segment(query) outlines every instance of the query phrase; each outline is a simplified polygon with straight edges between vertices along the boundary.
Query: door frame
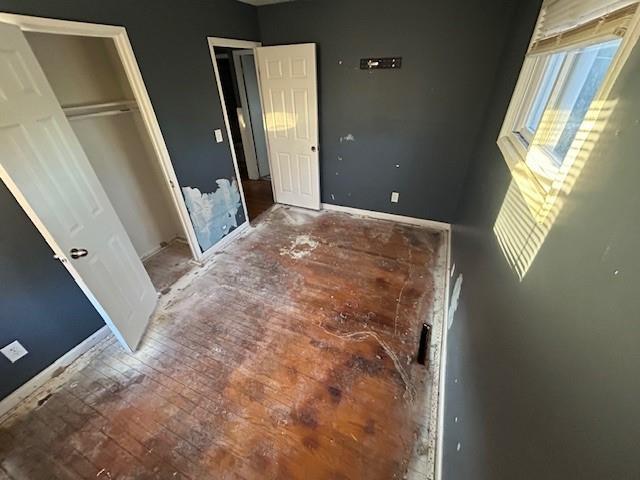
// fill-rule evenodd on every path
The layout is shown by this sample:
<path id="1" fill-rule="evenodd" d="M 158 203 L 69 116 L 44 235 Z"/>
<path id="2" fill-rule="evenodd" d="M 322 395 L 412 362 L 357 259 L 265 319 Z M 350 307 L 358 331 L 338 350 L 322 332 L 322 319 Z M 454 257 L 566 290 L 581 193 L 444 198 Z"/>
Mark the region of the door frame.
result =
<path id="1" fill-rule="evenodd" d="M 243 112 L 243 118 L 246 128 L 251 135 L 247 139 L 247 145 L 245 145 L 245 138 L 242 139 L 245 161 L 247 164 L 247 169 L 250 174 L 249 163 L 253 163 L 257 172 L 258 179 L 261 178 L 260 174 L 256 148 L 255 145 L 253 123 L 251 118 L 246 89 L 244 70 L 239 57 L 246 55 L 254 55 L 253 49 L 236 50 L 231 52 L 231 57 L 234 67 L 237 87 L 240 100 L 240 105 Z"/>
<path id="2" fill-rule="evenodd" d="M 121 63 L 139 109 L 156 158 L 160 165 L 166 185 L 170 192 L 173 203 L 179 218 L 193 257 L 197 261 L 202 261 L 204 255 L 199 246 L 174 168 L 155 113 L 130 42 L 125 27 L 64 20 L 0 12 L 0 22 L 14 25 L 24 32 L 32 32 L 113 39 Z M 61 253 L 61 249 L 49 233 L 47 228 L 30 209 L 22 195 L 16 195 L 16 199 L 57 255 Z M 73 277 L 88 297 L 92 299 L 92 295 L 76 271 Z M 11 190 L 15 191 L 18 187 L 14 186 Z"/>
<path id="3" fill-rule="evenodd" d="M 217 63 L 215 47 L 233 48 L 242 49 L 249 49 L 253 50 L 257 47 L 263 46 L 261 42 L 218 37 L 207 37 L 208 44 L 214 72 L 217 89 L 220 99 L 227 135 L 229 146 L 233 160 L 234 168 L 240 193 L 245 216 L 248 222 L 249 219 L 245 196 L 243 188 L 232 136 L 230 126 L 226 103 L 224 97 L 219 71 Z M 275 197 L 275 191 L 274 194 L 274 202 L 278 203 Z M 273 182 L 271 182 L 272 190 L 273 192 Z M 260 95 L 262 106 L 262 95 Z M 269 159 L 271 171 L 270 157 Z"/>

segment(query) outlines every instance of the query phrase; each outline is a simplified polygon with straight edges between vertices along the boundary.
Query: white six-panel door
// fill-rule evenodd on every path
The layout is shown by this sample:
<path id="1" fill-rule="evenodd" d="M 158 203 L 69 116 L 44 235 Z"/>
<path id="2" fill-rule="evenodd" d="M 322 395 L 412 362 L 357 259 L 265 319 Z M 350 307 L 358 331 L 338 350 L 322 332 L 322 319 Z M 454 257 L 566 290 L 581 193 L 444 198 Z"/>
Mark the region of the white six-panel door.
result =
<path id="1" fill-rule="evenodd" d="M 132 350 L 138 345 L 157 302 L 157 294 L 120 221 L 105 193 L 24 36 L 18 27 L 0 23 L 0 176 L 119 339 Z M 75 256 L 80 258 L 72 258 L 72 249 L 77 249 Z M 10 230 L 10 225 L 3 225 L 2 230 Z"/>
<path id="2" fill-rule="evenodd" d="M 255 48 L 258 67 L 271 170 L 271 175 L 276 202 L 313 209 L 320 209 L 319 155 L 318 150 L 318 118 L 316 64 L 316 51 L 315 44 L 298 44 Z"/>

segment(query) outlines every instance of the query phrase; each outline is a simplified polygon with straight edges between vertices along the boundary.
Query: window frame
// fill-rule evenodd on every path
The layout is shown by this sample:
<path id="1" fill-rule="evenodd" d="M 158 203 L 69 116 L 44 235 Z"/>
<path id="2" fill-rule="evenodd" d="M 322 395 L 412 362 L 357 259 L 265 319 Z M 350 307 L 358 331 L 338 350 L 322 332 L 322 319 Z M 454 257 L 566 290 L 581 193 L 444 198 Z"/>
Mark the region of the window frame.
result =
<path id="1" fill-rule="evenodd" d="M 605 101 L 638 39 L 640 19 L 640 9 L 637 9 L 623 35 L 614 35 L 608 32 L 599 34 L 597 29 L 584 41 L 537 53 L 530 53 L 525 56 L 519 76 L 497 140 L 498 146 L 532 214 L 538 223 L 543 223 L 549 208 L 549 198 L 554 198 L 562 186 L 562 182 L 583 147 L 584 139 L 576 137 L 560 165 L 551 152 L 545 152 L 543 148 L 533 145 L 533 134 L 527 128 L 528 117 L 544 77 L 546 67 L 555 53 L 565 52 L 574 57 L 565 59 L 546 105 L 550 105 L 554 100 L 553 95 L 563 91 L 562 87 L 556 88 L 557 82 L 562 82 L 572 70 L 572 66 L 565 68 L 566 61 L 575 62 L 577 55 L 571 52 L 594 44 L 622 38 L 620 45 L 597 92 L 592 101 L 590 110 Z M 535 33 L 531 45 L 535 41 Z"/>
<path id="2" fill-rule="evenodd" d="M 513 130 L 515 134 L 520 136 L 526 143 L 528 147 L 532 144 L 536 132 L 529 129 L 527 125 L 535 103 L 544 81 L 547 70 L 553 60 L 553 53 L 546 55 L 540 55 L 535 57 L 535 63 L 533 64 L 531 76 L 521 104 L 518 113 L 516 123 Z M 554 92 L 555 86 L 559 77 L 555 77 L 548 97 L 543 108 L 543 115 L 545 107 L 551 102 Z M 562 62 L 559 67 L 561 70 L 563 66 Z"/>

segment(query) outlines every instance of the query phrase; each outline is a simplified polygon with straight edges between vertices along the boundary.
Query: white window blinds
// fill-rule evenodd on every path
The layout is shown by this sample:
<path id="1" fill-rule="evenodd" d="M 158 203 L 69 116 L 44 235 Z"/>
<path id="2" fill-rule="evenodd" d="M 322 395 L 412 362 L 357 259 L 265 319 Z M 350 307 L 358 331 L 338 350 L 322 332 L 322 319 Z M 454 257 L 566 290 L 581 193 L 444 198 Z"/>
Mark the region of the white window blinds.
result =
<path id="1" fill-rule="evenodd" d="M 544 0 L 532 40 L 529 51 L 534 54 L 556 50 L 587 41 L 591 38 L 607 36 L 623 36 L 627 26 L 637 9 L 639 0 Z"/>

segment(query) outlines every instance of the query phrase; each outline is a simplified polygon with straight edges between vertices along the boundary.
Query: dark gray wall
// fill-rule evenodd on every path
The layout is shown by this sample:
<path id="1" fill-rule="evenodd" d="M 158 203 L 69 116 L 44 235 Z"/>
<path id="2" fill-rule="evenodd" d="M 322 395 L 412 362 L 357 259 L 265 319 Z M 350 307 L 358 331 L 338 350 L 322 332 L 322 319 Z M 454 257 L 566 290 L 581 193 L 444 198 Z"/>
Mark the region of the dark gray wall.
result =
<path id="1" fill-rule="evenodd" d="M 453 220 L 471 152 L 478 136 L 511 16 L 516 3 L 504 0 L 443 2 L 419 0 L 399 0 L 391 2 L 372 2 L 368 0 L 301 0 L 293 2 L 257 8 L 262 39 L 264 45 L 309 42 L 318 43 L 321 185 L 323 202 L 449 222 Z M 402 70 L 359 71 L 360 57 L 403 56 Z M 391 191 L 400 191 L 400 203 L 390 203 Z M 354 142 L 339 142 L 347 133 L 356 137 Z"/>
<path id="2" fill-rule="evenodd" d="M 214 128 L 225 129 L 206 39 L 210 36 L 258 39 L 257 15 L 254 8 L 232 0 L 194 0 L 177 2 L 166 0 L 120 0 L 98 1 L 70 0 L 0 0 L 0 11 L 55 18 L 125 26 L 129 36 L 180 183 L 199 188 L 203 192 L 210 192 L 216 189 L 215 179 L 233 177 L 233 166 L 227 141 L 218 145 L 213 138 Z M 0 399 L 96 330 L 103 323 L 71 278 L 53 257 L 39 234 L 2 184 L 0 206 L 0 261 L 2 265 L 0 280 L 3 290 L 0 299 L 0 346 L 17 339 L 23 342 L 31 353 L 12 366 L 0 357 Z M 244 221 L 243 214 L 239 213 L 239 224 Z"/>
<path id="3" fill-rule="evenodd" d="M 637 217 L 640 210 L 640 165 L 638 158 L 640 131 L 640 51 L 637 47 L 611 95 L 618 102 L 551 231 L 522 282 L 513 274 L 501 253 L 491 229 L 511 177 L 495 143 L 537 14 L 537 1 L 521 2 L 521 15 L 512 34 L 512 48 L 506 50 L 482 137 L 477 147 L 461 207 L 459 224 L 453 229 L 453 260 L 464 277 L 460 305 L 449 333 L 445 419 L 444 479 L 523 479 L 640 479 L 638 448 L 640 444 L 640 383 L 637 372 L 640 368 L 640 298 L 637 291 L 640 280 L 640 224 Z"/>
<path id="4" fill-rule="evenodd" d="M 206 37 L 214 36 L 256 40 L 259 35 L 256 8 L 232 0 L 190 0 L 178 2 L 171 0 L 120 0 L 98 1 L 74 0 L 0 0 L 0 11 L 104 24 L 118 25 L 126 28 L 181 186 L 199 188 L 203 193 L 216 190 L 215 180 L 219 178 L 231 178 L 234 174 L 228 142 L 216 143 L 213 134 L 213 129 L 220 128 L 226 133 Z M 243 214 L 239 213 L 238 221 L 244 221 Z"/>
<path id="5" fill-rule="evenodd" d="M 18 339 L 30 353 L 13 364 L 4 356 L 0 356 L 0 400 L 100 328 L 104 323 L 101 318 L 59 261 L 53 259 L 52 251 L 2 182 L 0 183 L 0 283 L 2 290 L 0 297 L 0 346 L 4 346 Z"/>

